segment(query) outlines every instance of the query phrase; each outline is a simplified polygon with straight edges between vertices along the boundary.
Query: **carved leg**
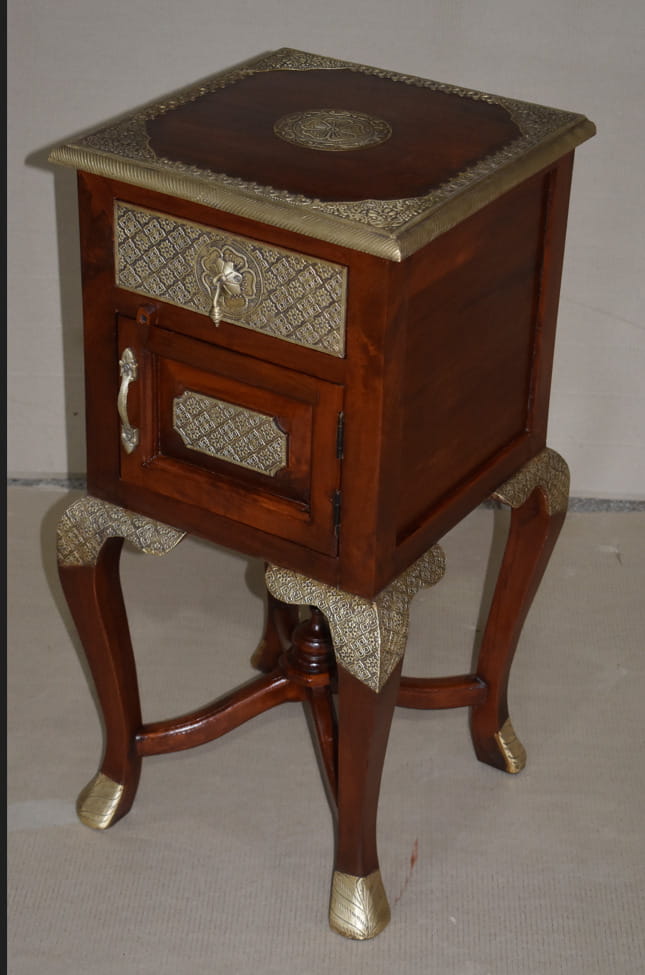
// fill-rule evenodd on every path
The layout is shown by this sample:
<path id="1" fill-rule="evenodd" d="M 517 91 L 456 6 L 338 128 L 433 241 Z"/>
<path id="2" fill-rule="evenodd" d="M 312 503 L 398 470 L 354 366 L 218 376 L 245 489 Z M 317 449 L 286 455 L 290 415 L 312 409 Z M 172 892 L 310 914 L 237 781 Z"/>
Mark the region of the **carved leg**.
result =
<path id="1" fill-rule="evenodd" d="M 438 581 L 444 570 L 443 552 L 436 546 L 372 600 L 349 594 L 290 571 L 271 566 L 267 570 L 267 588 L 280 600 L 294 604 L 307 604 L 318 607 L 327 617 L 338 667 L 339 722 L 338 735 L 338 842 L 332 885 L 329 918 L 331 927 L 346 937 L 363 940 L 374 937 L 386 926 L 390 918 L 390 911 L 379 870 L 376 829 L 378 800 L 382 770 L 393 712 L 399 688 L 401 665 L 407 638 L 410 600 L 420 588 Z"/>
<path id="2" fill-rule="evenodd" d="M 61 582 L 94 679 L 105 726 L 105 749 L 99 771 L 80 794 L 77 807 L 79 817 L 84 824 L 97 829 L 105 829 L 124 816 L 131 807 L 139 780 L 141 759 L 136 750 L 136 734 L 141 724 L 141 716 L 136 672 L 119 578 L 119 559 L 124 537 L 146 552 L 163 554 L 173 548 L 183 537 L 183 533 L 88 496 L 71 505 L 62 517 L 58 531 L 58 559 Z"/>
<path id="3" fill-rule="evenodd" d="M 553 450 L 546 449 L 494 493 L 493 497 L 512 507 L 510 529 L 503 560 L 478 657 L 477 676 L 488 687 L 485 698 L 471 708 L 471 733 L 477 759 L 509 773 L 517 773 L 524 767 L 526 760 L 525 750 L 516 736 L 509 717 L 507 691 L 511 665 L 522 627 L 565 518 L 568 500 L 569 474 L 565 461 Z"/>
<path id="4" fill-rule="evenodd" d="M 298 624 L 293 633 L 293 642 L 286 656 L 282 658 L 281 671 L 303 688 L 303 700 L 332 809 L 337 805 L 337 722 L 332 690 L 335 685 L 336 669 L 333 649 L 328 625 L 320 610 L 312 605 L 310 617 Z M 285 608 L 297 609 L 282 603 Z"/>
<path id="5" fill-rule="evenodd" d="M 267 591 L 266 596 L 266 622 L 263 637 L 253 655 L 251 659 L 252 666 L 264 673 L 269 673 L 277 667 L 280 656 L 289 648 L 293 631 L 299 622 L 299 614 L 298 607 L 285 604 L 277 599 Z"/>

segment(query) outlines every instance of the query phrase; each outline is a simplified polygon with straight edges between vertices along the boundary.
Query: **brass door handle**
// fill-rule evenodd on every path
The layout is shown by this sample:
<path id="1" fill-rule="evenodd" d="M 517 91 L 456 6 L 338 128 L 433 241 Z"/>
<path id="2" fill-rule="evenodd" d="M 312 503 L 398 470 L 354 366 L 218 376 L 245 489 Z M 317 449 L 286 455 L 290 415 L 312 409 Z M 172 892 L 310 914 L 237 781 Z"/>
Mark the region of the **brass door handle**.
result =
<path id="1" fill-rule="evenodd" d="M 127 409 L 128 392 L 130 383 L 137 379 L 138 369 L 136 358 L 132 349 L 128 347 L 124 350 L 119 363 L 119 370 L 121 382 L 117 400 L 117 407 L 121 423 L 121 443 L 127 454 L 131 453 L 139 445 L 139 430 L 130 425 Z"/>

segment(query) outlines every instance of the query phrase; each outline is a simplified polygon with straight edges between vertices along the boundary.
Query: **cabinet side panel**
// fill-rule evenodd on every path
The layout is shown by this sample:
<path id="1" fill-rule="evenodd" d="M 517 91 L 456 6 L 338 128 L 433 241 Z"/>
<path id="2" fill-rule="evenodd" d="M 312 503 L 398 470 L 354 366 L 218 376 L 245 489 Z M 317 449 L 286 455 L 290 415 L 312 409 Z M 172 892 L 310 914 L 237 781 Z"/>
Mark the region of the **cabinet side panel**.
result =
<path id="1" fill-rule="evenodd" d="M 401 421 L 400 504 L 397 537 L 398 545 L 421 528 L 444 496 L 455 492 L 518 439 L 527 437 L 538 314 L 548 176 L 542 173 L 513 190 L 415 255 L 412 264 Z"/>

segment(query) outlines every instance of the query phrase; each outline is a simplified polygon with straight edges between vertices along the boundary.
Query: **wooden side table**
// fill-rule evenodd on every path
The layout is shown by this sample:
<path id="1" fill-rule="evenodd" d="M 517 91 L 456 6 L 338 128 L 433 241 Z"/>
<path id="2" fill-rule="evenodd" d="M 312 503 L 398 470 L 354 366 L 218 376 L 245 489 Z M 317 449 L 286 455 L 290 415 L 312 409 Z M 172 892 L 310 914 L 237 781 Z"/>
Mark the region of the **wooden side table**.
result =
<path id="1" fill-rule="evenodd" d="M 86 825 L 105 829 L 126 814 L 134 799 L 143 757 L 203 744 L 284 701 L 303 701 L 309 710 L 339 830 L 330 909 L 331 927 L 350 938 L 371 938 L 388 923 L 389 910 L 378 867 L 375 812 L 393 707 L 470 707 L 473 744 L 480 760 L 513 774 L 526 760 L 509 718 L 505 689 L 519 633 L 565 516 L 568 490 L 567 464 L 545 445 L 548 401 L 573 152 L 595 129 L 580 115 L 283 48 L 191 87 L 55 150 L 51 160 L 78 169 L 82 248 L 87 405 L 88 496 L 70 507 L 59 525 L 58 554 L 62 583 L 94 676 L 107 734 L 100 770 L 79 797 L 79 816 Z M 265 635 L 252 660 L 262 676 L 190 714 L 144 724 L 117 565 L 124 538 L 153 555 L 169 551 L 189 532 L 266 560 L 268 605 Z M 509 538 L 475 673 L 440 679 L 401 678 L 410 600 L 421 586 L 437 583 L 444 570 L 441 536 L 490 495 L 513 508 Z"/>

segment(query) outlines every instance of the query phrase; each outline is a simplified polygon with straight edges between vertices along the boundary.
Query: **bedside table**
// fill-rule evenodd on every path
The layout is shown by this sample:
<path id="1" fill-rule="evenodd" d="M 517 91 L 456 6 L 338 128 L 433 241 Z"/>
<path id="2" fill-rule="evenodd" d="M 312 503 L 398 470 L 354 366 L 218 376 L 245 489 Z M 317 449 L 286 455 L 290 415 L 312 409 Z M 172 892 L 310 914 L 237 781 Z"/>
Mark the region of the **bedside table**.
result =
<path id="1" fill-rule="evenodd" d="M 507 772 L 519 772 L 526 758 L 510 722 L 505 691 L 518 635 L 567 510 L 567 464 L 545 445 L 549 392 L 573 150 L 596 130 L 580 115 L 283 48 L 199 83 L 55 150 L 51 159 L 78 170 L 83 280 L 87 409 L 88 496 L 67 509 L 59 529 L 58 554 L 62 583 L 94 676 L 107 734 L 101 767 L 79 798 L 79 816 L 87 825 L 105 829 L 124 815 L 133 803 L 143 756 L 201 745 L 284 701 L 303 701 L 308 708 L 339 829 L 329 917 L 333 928 L 350 938 L 373 938 L 390 919 L 376 849 L 376 816 L 382 766 L 394 707 L 469 707 L 476 757 Z M 189 532 L 266 561 L 267 625 L 253 660 L 262 676 L 187 716 L 144 724 L 117 567 L 124 538 L 154 555 L 169 551 Z M 438 539 L 490 495 L 513 508 L 509 538 L 475 672 L 450 678 L 401 678 L 410 600 L 421 586 L 437 583 L 445 566 Z"/>

